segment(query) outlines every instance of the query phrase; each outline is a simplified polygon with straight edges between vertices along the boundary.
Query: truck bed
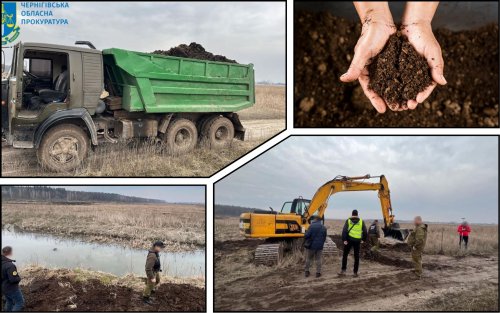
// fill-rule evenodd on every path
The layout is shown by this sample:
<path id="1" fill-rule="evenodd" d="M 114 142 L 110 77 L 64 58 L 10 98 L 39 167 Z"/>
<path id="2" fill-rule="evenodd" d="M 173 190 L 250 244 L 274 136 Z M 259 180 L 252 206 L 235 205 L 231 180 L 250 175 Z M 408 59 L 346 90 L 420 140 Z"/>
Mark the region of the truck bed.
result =
<path id="1" fill-rule="evenodd" d="M 111 87 L 110 92 L 122 97 L 122 108 L 131 112 L 164 113 L 187 112 L 234 112 L 252 106 L 255 102 L 255 95 L 254 70 L 252 64 L 246 65 L 175 57 L 129 51 L 115 48 L 103 50 L 105 80 Z"/>

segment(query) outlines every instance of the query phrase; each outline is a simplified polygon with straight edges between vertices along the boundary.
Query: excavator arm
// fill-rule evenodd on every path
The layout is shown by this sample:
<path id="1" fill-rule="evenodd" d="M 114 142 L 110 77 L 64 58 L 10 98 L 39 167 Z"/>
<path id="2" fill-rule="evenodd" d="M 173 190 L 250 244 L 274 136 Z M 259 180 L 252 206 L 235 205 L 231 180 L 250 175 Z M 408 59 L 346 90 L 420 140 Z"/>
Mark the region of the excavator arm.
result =
<path id="1" fill-rule="evenodd" d="M 365 175 L 356 177 L 338 176 L 324 184 L 316 191 L 307 210 L 304 214 L 303 224 L 309 223 L 310 217 L 316 214 L 323 219 L 330 197 L 334 194 L 339 192 L 358 191 L 378 191 L 378 194 L 384 219 L 384 232 L 385 236 L 390 236 L 400 240 L 405 240 L 408 234 L 407 230 L 400 229 L 399 224 L 394 222 L 390 197 L 390 192 L 387 180 L 384 175 L 376 176 Z M 379 183 L 366 182 L 366 180 L 373 178 L 380 178 Z"/>

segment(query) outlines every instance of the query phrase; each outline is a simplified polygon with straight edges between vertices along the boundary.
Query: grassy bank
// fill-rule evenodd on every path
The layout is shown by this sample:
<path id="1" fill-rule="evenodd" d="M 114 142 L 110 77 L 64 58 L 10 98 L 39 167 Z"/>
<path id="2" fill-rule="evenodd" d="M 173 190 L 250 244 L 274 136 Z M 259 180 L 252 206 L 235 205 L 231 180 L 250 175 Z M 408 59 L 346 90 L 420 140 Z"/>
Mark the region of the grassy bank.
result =
<path id="1" fill-rule="evenodd" d="M 154 240 L 163 240 L 167 246 L 167 251 L 187 251 L 202 248 L 205 244 L 205 208 L 200 205 L 172 204 L 122 204 L 98 203 L 75 205 L 55 203 L 19 203 L 7 202 L 2 204 L 2 227 L 13 227 L 18 230 L 30 232 L 45 233 L 68 238 L 80 238 L 86 241 L 101 243 L 112 243 L 135 248 L 148 249 Z"/>
<path id="2" fill-rule="evenodd" d="M 204 279 L 176 279 L 163 276 L 161 284 L 157 288 L 156 294 L 152 297 L 153 305 L 142 304 L 142 292 L 144 288 L 144 278 L 131 275 L 119 277 L 110 274 L 79 269 L 72 270 L 62 269 L 50 269 L 39 267 L 31 266 L 19 269 L 23 279 L 20 284 L 26 299 L 26 311 L 203 311 L 206 305 Z"/>

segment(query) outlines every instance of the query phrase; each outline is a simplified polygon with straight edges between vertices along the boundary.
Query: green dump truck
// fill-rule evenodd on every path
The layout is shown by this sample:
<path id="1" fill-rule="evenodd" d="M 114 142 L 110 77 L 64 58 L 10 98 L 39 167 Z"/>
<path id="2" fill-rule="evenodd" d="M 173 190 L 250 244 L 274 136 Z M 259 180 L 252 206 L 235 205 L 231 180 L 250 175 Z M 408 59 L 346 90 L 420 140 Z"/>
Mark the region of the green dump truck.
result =
<path id="1" fill-rule="evenodd" d="M 78 167 L 91 148 L 105 142 L 114 143 L 135 138 L 158 138 L 172 154 L 188 153 L 200 144 L 213 148 L 229 147 L 234 137 L 243 140 L 245 130 L 235 112 L 252 106 L 255 102 L 255 89 L 253 64 L 248 65 L 183 58 L 136 52 L 113 48 L 99 51 L 89 42 L 76 42 L 76 44 L 87 44 L 89 48 L 36 43 L 18 43 L 13 48 L 13 58 L 9 76 L 2 84 L 2 134 L 9 144 L 16 148 L 34 148 L 42 166 L 52 171 L 65 172 L 71 171 Z"/>

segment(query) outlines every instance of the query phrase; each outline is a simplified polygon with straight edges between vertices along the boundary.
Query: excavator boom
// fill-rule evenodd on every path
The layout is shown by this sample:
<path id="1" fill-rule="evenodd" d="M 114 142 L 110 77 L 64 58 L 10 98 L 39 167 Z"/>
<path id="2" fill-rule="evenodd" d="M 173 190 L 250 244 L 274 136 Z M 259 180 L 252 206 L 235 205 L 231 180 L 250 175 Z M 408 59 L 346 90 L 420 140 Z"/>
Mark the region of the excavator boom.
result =
<path id="1" fill-rule="evenodd" d="M 387 180 L 384 175 L 376 176 L 370 176 L 369 174 L 364 176 L 349 177 L 345 176 L 338 176 L 324 184 L 316 191 L 307 210 L 304 215 L 304 219 L 308 222 L 309 218 L 315 214 L 323 218 L 328 204 L 329 198 L 334 194 L 339 192 L 360 191 L 378 191 L 378 196 L 380 201 L 384 223 L 384 235 L 389 236 L 404 241 L 409 233 L 407 230 L 400 229 L 399 224 L 394 222 L 394 216 L 392 212 L 392 208 L 390 196 L 390 192 Z M 374 178 L 380 178 L 379 182 L 375 183 L 365 181 Z"/>

